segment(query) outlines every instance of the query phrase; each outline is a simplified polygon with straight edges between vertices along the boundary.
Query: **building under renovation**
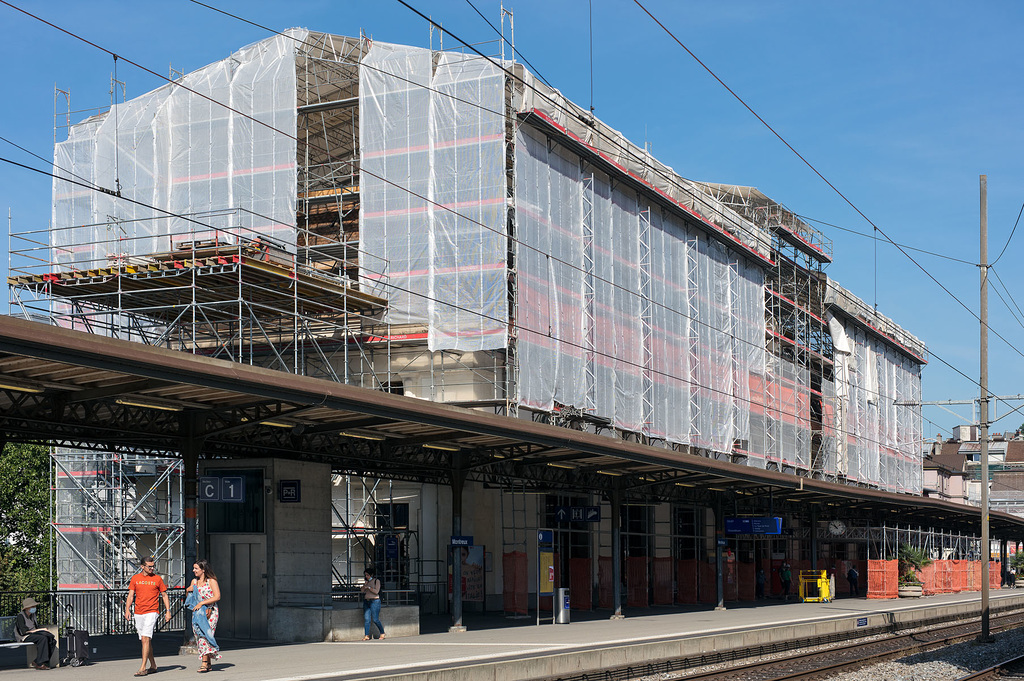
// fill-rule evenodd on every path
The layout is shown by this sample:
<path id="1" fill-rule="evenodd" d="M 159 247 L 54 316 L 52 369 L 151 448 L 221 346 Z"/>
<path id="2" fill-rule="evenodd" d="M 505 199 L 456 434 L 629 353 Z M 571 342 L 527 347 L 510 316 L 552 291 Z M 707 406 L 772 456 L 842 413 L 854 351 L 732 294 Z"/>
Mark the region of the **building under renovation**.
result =
<path id="1" fill-rule="evenodd" d="M 927 357 L 923 343 L 824 274 L 834 255 L 828 239 L 756 188 L 690 181 L 512 61 L 293 29 L 75 124 L 55 147 L 52 224 L 48 229 L 12 234 L 12 314 L 46 315 L 59 325 L 178 350 L 579 429 L 742 465 L 901 493 L 922 494 L 921 368 Z M 334 584 L 347 585 L 368 560 L 383 565 L 390 584 L 424 593 L 443 590 L 446 550 L 418 533 L 445 524 L 438 491 L 413 483 L 357 480 L 335 471 Z M 469 489 L 481 510 L 470 530 L 506 559 L 492 561 L 480 601 L 506 596 L 529 587 L 510 578 L 512 556 L 559 506 L 603 504 L 597 494 L 548 498 L 508 481 Z M 683 509 L 635 501 L 625 552 L 641 557 L 703 560 L 715 550 L 712 511 L 694 504 Z M 607 519 L 563 533 L 563 554 L 587 560 L 586 573 L 599 583 L 597 556 L 610 555 Z M 808 555 L 798 536 L 734 547 L 742 563 Z M 652 576 L 687 594 L 684 573 L 648 566 Z M 865 536 L 852 537 L 839 559 L 866 560 Z M 372 441 L 401 436 L 364 427 L 338 435 Z M 141 395 L 139 401 L 155 409 L 183 407 Z M 301 415 L 272 425 L 298 428 Z"/>

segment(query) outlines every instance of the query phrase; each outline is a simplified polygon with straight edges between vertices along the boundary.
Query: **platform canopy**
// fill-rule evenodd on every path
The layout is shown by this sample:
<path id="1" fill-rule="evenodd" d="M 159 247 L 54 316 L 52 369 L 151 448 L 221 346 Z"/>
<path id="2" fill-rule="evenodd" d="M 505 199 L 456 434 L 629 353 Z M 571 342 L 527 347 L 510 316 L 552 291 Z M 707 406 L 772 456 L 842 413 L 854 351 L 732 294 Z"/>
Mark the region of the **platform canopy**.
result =
<path id="1" fill-rule="evenodd" d="M 729 503 L 733 508 L 782 511 L 816 508 L 820 517 L 863 517 L 879 523 L 917 525 L 937 530 L 977 534 L 980 530 L 980 509 L 934 499 L 839 484 L 715 460 L 698 450 L 676 450 L 621 438 L 614 429 L 598 434 L 493 413 L 500 404 L 474 403 L 473 408 L 448 405 L 79 332 L 0 315 L 0 431 L 7 442 L 37 442 L 61 446 L 158 455 L 178 454 L 187 440 L 201 440 L 203 457 L 214 458 L 280 457 L 328 462 L 337 473 L 447 484 L 455 468 L 466 471 L 468 479 L 497 486 L 516 481 L 543 492 L 618 491 L 627 499 Z M 1024 519 L 1004 513 L 991 513 L 992 537 L 1014 541 L 1024 539 Z"/>

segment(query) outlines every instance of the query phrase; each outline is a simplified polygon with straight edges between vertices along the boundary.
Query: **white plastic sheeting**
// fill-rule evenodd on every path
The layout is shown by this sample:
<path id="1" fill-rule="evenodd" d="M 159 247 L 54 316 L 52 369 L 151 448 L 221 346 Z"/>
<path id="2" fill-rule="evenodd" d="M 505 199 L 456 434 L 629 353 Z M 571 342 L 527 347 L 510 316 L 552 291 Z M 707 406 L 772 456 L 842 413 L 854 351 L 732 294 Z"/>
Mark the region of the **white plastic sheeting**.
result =
<path id="1" fill-rule="evenodd" d="M 678 217 L 646 204 L 635 191 L 616 186 L 600 171 L 584 177 L 578 156 L 548 142 L 544 134 L 522 127 L 516 134 L 516 218 L 518 241 L 519 400 L 522 405 L 550 412 L 556 403 L 585 409 L 621 428 L 728 453 L 736 441 L 750 440 L 751 376 L 764 372 L 764 272 Z M 651 413 L 645 413 L 640 258 L 641 225 L 645 215 L 650 217 L 651 314 L 650 318 L 653 391 Z"/>
<path id="2" fill-rule="evenodd" d="M 921 365 L 853 323 L 831 316 L 829 321 L 835 343 L 837 470 L 852 481 L 874 484 L 888 491 L 922 494 L 923 485 L 922 454 L 923 430 L 920 407 L 921 393 Z"/>
<path id="3" fill-rule="evenodd" d="M 817 470 L 812 458 L 811 394 L 809 369 L 774 356 L 769 356 L 765 372 L 755 378 L 751 389 L 755 405 L 752 414 L 752 432 L 751 451 L 753 456 L 761 454 L 764 465 L 773 464 L 780 468 L 795 468 L 803 470 Z"/>
<path id="4" fill-rule="evenodd" d="M 289 35 L 270 38 L 241 49 L 229 58 L 186 75 L 179 83 L 210 98 L 213 102 L 173 83 L 116 106 L 110 111 L 71 127 L 68 140 L 55 145 L 53 196 L 54 249 L 56 262 L 77 267 L 98 267 L 125 255 L 146 254 L 171 250 L 175 236 L 189 234 L 206 239 L 203 224 L 219 228 L 239 228 L 273 238 L 289 250 L 295 249 L 296 140 L 295 38 L 304 39 L 305 31 L 293 30 Z M 116 192 L 118 179 L 122 196 L 180 215 L 238 209 L 229 219 L 204 216 L 195 218 L 201 225 L 60 180 L 76 178 Z M 123 254 L 119 238 L 131 235 L 137 254 Z"/>
<path id="5" fill-rule="evenodd" d="M 429 349 L 467 351 L 501 349 L 507 346 L 508 308 L 506 278 L 506 191 L 504 141 L 504 73 L 488 61 L 459 54 L 440 54 L 435 72 L 430 50 L 375 42 L 360 67 L 361 232 L 362 260 L 388 262 L 386 275 L 378 278 L 378 291 L 389 298 L 387 321 L 393 324 L 427 324 Z M 380 270 L 369 262 L 363 264 L 368 270 Z"/>

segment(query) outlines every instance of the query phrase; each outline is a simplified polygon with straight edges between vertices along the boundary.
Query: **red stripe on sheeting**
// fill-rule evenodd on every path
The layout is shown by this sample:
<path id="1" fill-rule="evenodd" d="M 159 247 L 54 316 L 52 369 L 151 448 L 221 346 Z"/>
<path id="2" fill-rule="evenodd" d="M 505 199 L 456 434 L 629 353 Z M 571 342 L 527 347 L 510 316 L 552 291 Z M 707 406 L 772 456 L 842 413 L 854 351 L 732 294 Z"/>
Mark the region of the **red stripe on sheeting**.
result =
<path id="1" fill-rule="evenodd" d="M 66 590 L 79 589 L 83 590 L 93 590 L 106 589 L 105 585 L 94 583 L 58 583 L 58 590 Z"/>
<path id="2" fill-rule="evenodd" d="M 524 113 L 535 115 L 560 132 L 586 148 L 614 167 L 621 173 L 639 182 L 683 211 L 689 214 L 711 229 L 721 237 L 731 241 L 742 250 L 761 261 L 772 266 L 776 265 L 769 257 L 762 255 L 744 243 L 737 237 L 711 222 L 696 211 L 679 202 L 674 198 L 644 179 L 631 172 L 607 155 L 586 142 L 536 108 Z"/>
<path id="3" fill-rule="evenodd" d="M 434 208 L 449 209 L 456 211 L 463 208 L 475 206 L 503 205 L 505 202 L 505 197 L 495 197 L 490 199 L 480 200 L 466 201 L 444 204 L 438 203 L 430 204 L 426 198 L 420 199 L 426 205 L 410 208 L 385 211 L 367 212 L 363 216 L 367 218 L 378 218 L 384 216 L 410 215 L 422 213 L 432 207 Z M 498 238 L 505 238 L 505 236 L 495 230 L 495 236 Z M 486 227 L 479 227 L 482 229 L 490 229 Z M 412 196 L 414 199 L 419 197 Z"/>
<path id="4" fill-rule="evenodd" d="M 492 263 L 480 265 L 474 265 L 459 267 L 440 268 L 434 270 L 434 274 L 442 274 L 463 273 L 481 271 L 487 271 L 505 268 L 505 263 Z M 388 276 L 393 279 L 400 277 L 410 277 L 425 276 L 429 274 L 430 270 L 424 269 L 416 270 L 393 272 L 389 272 Z M 378 275 L 378 277 L 383 277 L 383 275 Z"/>
<path id="5" fill-rule="evenodd" d="M 223 178 L 229 176 L 233 177 L 268 172 L 275 172 L 279 170 L 289 170 L 297 168 L 295 163 L 290 163 L 264 167 L 236 169 L 230 172 L 226 171 L 199 175 L 171 178 L 171 184 L 176 184 L 189 182 Z"/>

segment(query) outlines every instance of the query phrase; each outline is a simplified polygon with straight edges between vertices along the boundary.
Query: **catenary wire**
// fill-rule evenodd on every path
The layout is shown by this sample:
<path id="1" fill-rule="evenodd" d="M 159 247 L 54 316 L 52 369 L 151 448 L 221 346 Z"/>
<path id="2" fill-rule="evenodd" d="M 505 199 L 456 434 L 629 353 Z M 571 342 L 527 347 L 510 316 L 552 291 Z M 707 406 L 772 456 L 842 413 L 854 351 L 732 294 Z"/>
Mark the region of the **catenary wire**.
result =
<path id="1" fill-rule="evenodd" d="M 511 237 L 500 230 L 463 214 L 452 208 L 436 202 L 427 197 L 361 167 L 360 171 L 423 201 L 504 238 L 510 239 L 521 246 L 542 255 L 553 263 L 557 263 L 573 270 L 583 272 L 583 268 L 556 257 L 538 247 L 523 242 L 515 237 Z M 120 59 L 194 94 L 198 95 L 214 104 L 220 105 L 238 115 L 259 123 L 270 130 L 301 143 L 296 136 L 271 126 L 178 82 L 161 75 L 120 55 Z M 104 52 L 113 55 L 112 51 L 13 5 L 5 0 L 0 0 L 0 4 L 9 6 L 62 32 Z M 709 323 L 670 307 L 657 301 L 651 301 L 652 305 L 696 324 L 712 328 Z M 196 0 L 190 0 L 194 3 L 253 25 L 273 33 L 301 42 L 295 38 L 210 6 Z M 623 285 L 595 274 L 591 274 L 596 281 L 629 294 L 635 293 Z M 458 37 L 448 32 L 453 37 L 462 42 Z M 328 151 L 312 145 L 320 151 Z M 740 339 L 736 339 L 740 342 L 747 342 Z M 747 344 L 756 347 L 752 342 Z"/>
<path id="2" fill-rule="evenodd" d="M 504 37 L 499 29 L 489 20 L 485 16 L 473 3 L 471 0 L 466 0 L 467 3 L 480 17 L 484 21 L 491 27 L 504 43 L 508 44 L 513 50 L 515 54 L 520 57 L 523 61 L 531 70 L 535 74 L 548 86 L 554 88 L 551 84 L 539 71 L 508 39 Z"/>
<path id="3" fill-rule="evenodd" d="M 755 111 L 712 70 L 702 61 L 638 0 L 633 1 L 639 7 L 702 67 L 792 152 L 848 205 L 912 263 L 956 302 L 1017 354 L 1024 358 L 1024 352 L 981 319 L 975 312 L 916 260 L 873 221 L 765 120 Z M 404 4 L 403 0 L 397 0 Z"/>
<path id="4" fill-rule="evenodd" d="M 53 24 L 31 14 L 13 5 L 12 5 L 4 0 L 0 0 L 1 3 L 5 5 L 12 7 L 12 8 L 17 10 L 41 21 L 54 28 L 70 35 L 84 41 L 85 42 L 95 47 L 112 55 L 113 57 L 114 53 L 99 46 L 94 43 L 74 34 Z M 205 95 L 201 93 L 196 92 L 193 90 L 189 90 L 191 91 L 195 94 L 196 94 L 214 103 L 229 109 L 241 116 L 248 118 L 250 118 L 245 114 L 241 113 L 234 109 Z M 161 75 L 134 62 L 125 58 L 121 57 L 121 58 L 146 72 L 161 78 L 167 79 L 162 76 Z M 944 360 L 933 353 L 932 352 L 932 356 L 946 364 L 955 370 L 955 367 L 952 367 L 952 365 L 948 365 Z M 282 134 L 290 136 L 290 135 L 281 131 L 277 130 L 266 124 L 263 124 L 264 126 L 276 131 Z M 394 185 L 395 184 L 388 181 L 383 178 L 378 178 L 383 181 L 393 185 L 397 187 L 398 187 L 398 185 Z M 449 33 L 454 37 L 461 42 L 465 42 L 463 41 L 453 34 Z M 410 191 L 409 190 L 403 187 L 398 188 L 402 189 L 406 191 Z M 452 210 L 443 206 L 439 206 L 442 208 L 448 210 Z M 479 314 L 468 310 L 464 310 L 467 312 L 470 312 L 474 314 Z M 678 377 L 672 377 L 677 379 L 678 380 L 685 380 Z M 407 3 L 402 2 L 402 4 L 407 6 L 408 7 L 409 7 Z M 524 244 L 522 244 L 528 248 L 532 248 L 528 245 Z M 962 374 L 962 372 L 958 372 L 966 378 L 967 378 L 966 375 Z M 676 310 L 671 310 L 677 314 L 679 314 Z M 450 211 L 457 215 L 459 214 L 454 211 Z M 616 286 L 611 282 L 607 282 L 610 284 L 614 286 Z M 473 49 L 472 46 L 466 46 L 470 48 L 471 49 Z M 97 190 L 99 191 L 103 191 L 105 190 L 99 189 Z M 566 263 L 568 266 L 573 267 L 573 266 Z M 416 292 L 411 292 L 410 290 L 410 293 L 416 294 Z M 628 363 L 626 364 L 634 364 L 632 363 L 626 362 Z M 419 197 L 425 199 L 423 200 L 427 200 L 423 197 Z M 575 268 L 574 266 L 574 269 L 581 269 L 579 268 Z M 417 14 L 421 14 L 418 11 Z M 485 57 L 486 59 L 486 56 L 482 55 L 480 55 Z M 179 86 L 183 87 L 185 86 L 181 86 L 179 83 Z M 453 306 L 451 307 L 456 307 L 457 309 L 457 306 Z M 534 333 L 538 333 L 535 330 Z M 481 225 L 482 226 L 486 227 L 487 226 Z M 196 3 L 199 4 L 203 4 L 201 3 Z M 662 372 L 657 372 L 660 373 L 664 373 Z M 214 9 L 216 8 L 212 8 L 210 9 Z M 184 89 L 188 89 L 190 88 L 186 88 Z M 58 179 L 62 179 L 64 178 L 60 178 Z M 694 320 L 692 321 L 696 321 L 698 320 Z M 635 365 L 638 366 L 639 368 L 639 365 Z M 411 6 L 410 9 L 412 9 Z M 216 10 L 219 11 L 221 10 Z M 417 10 L 412 10 L 415 11 Z M 258 122 L 260 121 L 255 121 Z M 409 192 L 412 193 L 414 192 Z M 741 339 L 736 339 L 739 340 Z"/>
<path id="5" fill-rule="evenodd" d="M 990 267 L 994 266 L 1005 253 L 1007 248 L 1012 240 L 1016 229 L 1020 221 L 1022 213 L 1024 215 L 1024 204 L 1023 202 L 1014 225 L 999 255 L 989 266 Z"/>
<path id="6" fill-rule="evenodd" d="M 114 55 L 112 51 L 106 49 L 84 38 L 51 23 L 13 5 L 5 0 L 0 0 L 0 3 L 11 7 L 54 28 L 71 36 L 81 40 L 94 47 L 109 54 Z M 245 118 L 251 118 L 251 117 L 228 106 L 210 97 L 197 92 L 183 85 L 177 84 L 181 87 L 210 101 L 215 104 L 222 106 L 232 111 Z M 429 203 L 434 203 L 425 197 L 423 197 L 410 190 L 371 173 L 370 174 L 384 182 L 409 193 Z M 703 324 L 710 327 L 710 324 L 702 322 L 699 320 L 694 319 L 678 311 L 668 307 L 666 305 L 652 301 L 656 305 L 664 308 L 673 313 L 683 317 L 699 324 Z M 120 57 L 125 61 L 134 65 L 146 72 L 168 81 L 171 80 L 155 72 L 128 59 Z M 940 357 L 932 353 L 930 354 L 944 364 L 945 364 L 965 378 L 971 379 L 950 364 L 946 362 Z M 281 134 L 289 137 L 293 139 L 297 139 L 295 137 L 285 132 L 278 130 L 267 124 L 263 123 L 264 126 Z M 614 282 L 607 282 L 599 277 L 595 277 L 595 279 L 603 282 L 616 288 L 626 289 L 620 285 L 614 284 Z M 490 227 L 469 218 L 464 218 L 487 229 L 491 229 L 493 231 L 497 231 Z M 460 215 L 457 212 L 445 206 L 435 203 L 439 207 L 449 211 L 456 215 Z M 191 0 L 194 2 L 219 12 L 224 12 L 198 2 L 196 0 Z M 527 244 L 520 244 L 526 247 L 540 252 L 538 249 Z M 457 36 L 449 32 L 452 36 L 464 44 L 467 44 Z M 102 192 L 114 194 L 108 190 L 99 187 L 98 191 L 104 191 Z M 581 269 L 568 263 L 564 263 L 569 267 L 576 269 Z M 687 382 L 686 380 L 679 377 L 672 377 L 679 381 Z M 423 295 L 412 291 L 406 291 L 409 293 L 416 295 Z M 481 314 L 468 310 L 463 310 L 471 314 Z M 733 337 L 738 342 L 746 342 L 741 339 Z M 398 0 L 404 5 L 409 6 L 404 1 Z M 273 32 L 278 33 L 265 27 L 260 27 Z M 423 15 L 414 9 L 412 10 L 418 14 Z M 432 24 L 436 25 L 433 21 L 427 18 Z M 244 21 L 248 21 L 238 17 L 234 17 Z M 160 210 L 153 207 L 150 207 L 151 209 Z M 581 346 L 580 349 L 588 349 Z M 481 54 L 484 58 L 488 58 L 486 56 Z M 198 222 L 190 219 L 188 219 L 193 222 Z M 458 306 L 451 306 L 458 309 Z M 466 45 L 471 49 L 476 49 Z M 628 362 L 625 364 L 634 364 Z M 252 23 L 251 21 L 246 23 Z M 497 319 L 492 321 L 498 321 Z M 537 334 L 537 331 L 533 332 Z M 573 345 L 570 342 L 569 345 Z M 662 371 L 657 373 L 663 373 Z M 878 397 L 881 397 L 880 393 Z M 292 38 L 294 40 L 298 39 Z M 562 342 L 567 342 L 563 340 Z M 487 315 L 480 315 L 483 316 Z"/>
<path id="7" fill-rule="evenodd" d="M 50 26 L 55 28 L 74 37 L 78 38 L 91 45 L 95 47 L 112 55 L 114 54 L 114 53 L 99 46 L 92 42 L 78 36 L 66 30 L 56 26 L 51 23 L 41 19 L 12 5 L 4 0 L 0 0 L 3 4 L 10 6 L 15 9 L 17 9 L 22 12 L 34 18 L 36 18 Z M 130 60 L 126 59 L 124 60 L 127 61 L 132 64 L 137 66 L 143 70 L 166 80 L 169 80 L 164 77 L 146 68 L 136 64 Z M 932 356 L 933 356 L 941 362 L 942 362 L 959 373 L 966 378 L 968 378 L 967 376 L 947 363 L 940 357 L 939 357 L 933 353 L 932 352 Z M 198 94 L 208 100 L 216 104 L 223 106 L 230 109 L 231 108 L 219 102 L 218 101 L 206 96 L 196 92 L 195 94 Z M 388 181 L 383 178 L 378 178 L 383 181 L 393 185 L 403 190 L 408 191 L 413 194 L 415 195 L 415 193 L 405 188 L 395 184 Z M 289 134 L 282 131 L 277 130 L 268 125 L 264 124 L 267 127 L 280 133 L 293 138 L 294 140 L 294 136 L 288 135 Z M 664 307 L 674 313 L 677 314 L 681 315 L 681 314 L 681 313 L 677 311 L 670 308 L 668 308 L 662 304 L 655 303 L 655 304 L 661 306 L 659 307 Z M 247 115 L 240 112 L 238 112 L 233 109 L 230 110 L 234 111 L 243 117 L 249 118 L 248 117 Z M 458 213 L 446 207 L 442 206 L 440 206 L 440 207 L 450 211 L 458 215 Z M 619 288 L 623 288 L 623 287 L 615 285 L 613 282 L 605 282 L 615 287 Z M 678 380 L 685 382 L 683 383 L 687 382 L 686 379 L 683 379 L 679 377 L 672 377 Z M 567 266 L 572 267 L 575 269 L 579 269 L 581 268 L 576 268 L 570 264 L 569 263 L 565 263 Z M 109 190 L 105 190 L 101 188 L 102 189 L 98 189 L 98 191 L 105 191 L 106 193 L 110 193 Z M 463 41 L 453 34 L 451 35 L 461 42 L 463 42 Z M 463 310 L 465 311 L 474 314 L 478 314 L 474 312 L 469 310 Z M 420 295 L 415 292 L 409 291 L 408 292 L 413 294 L 416 295 Z M 529 248 L 533 248 L 526 244 L 525 244 L 521 244 Z M 486 228 L 490 229 L 492 229 L 482 224 L 480 225 Z M 743 339 L 735 339 L 739 342 L 745 342 L 741 340 Z M 423 199 L 424 200 L 428 200 L 424 197 L 418 197 Z M 699 323 L 701 323 L 697 320 L 692 320 L 691 318 L 691 321 L 695 321 Z M 685 318 L 689 318 L 685 315 L 682 315 Z M 198 3 L 198 2 L 195 4 L 204 4 L 202 3 Z M 581 350 L 586 348 L 583 348 L 581 345 Z M 626 362 L 628 363 L 626 364 L 634 364 L 632 363 Z M 189 221 L 195 222 L 197 222 L 193 220 Z M 209 7 L 208 5 L 204 5 L 204 6 Z M 663 372 L 656 372 L 659 373 L 665 373 Z M 181 86 L 179 83 L 179 86 L 183 87 L 185 86 Z M 155 208 L 151 207 L 149 208 L 153 209 Z M 538 333 L 535 330 L 534 333 Z M 474 223 L 475 221 L 470 220 Z M 403 2 L 402 4 L 407 4 Z M 185 89 L 190 89 L 186 87 Z M 213 9 L 217 9 L 215 8 L 210 8 Z M 160 209 L 155 209 L 158 210 L 162 210 Z M 215 11 L 219 11 L 221 10 L 217 10 Z M 266 27 L 262 27 L 260 28 L 264 28 Z M 199 223 L 197 224 L 201 224 L 203 223 Z M 452 307 L 456 307 L 458 306 L 454 306 Z M 269 30 L 271 29 L 266 29 Z M 533 249 L 536 250 L 538 249 Z"/>
<path id="8" fill-rule="evenodd" d="M 216 230 L 213 226 L 187 216 L 174 213 L 124 196 L 118 197 L 109 190 L 95 185 L 62 178 L 50 172 L 28 166 L 0 156 L 0 161 L 30 171 L 115 197 L 143 207 L 182 219 L 210 230 Z M 732 391 L 702 385 L 690 379 L 655 369 L 650 369 L 652 374 L 677 381 L 684 386 L 697 387 L 706 392 L 718 394 L 745 404 L 749 407 L 754 404 L 753 398 L 744 398 L 734 395 Z M 390 285 L 393 289 L 424 298 L 491 321 L 502 322 L 502 320 L 487 314 L 442 301 L 420 292 L 394 285 Z M 596 349 L 588 348 L 580 344 L 562 340 L 564 344 L 575 349 L 591 352 L 596 356 L 616 361 L 620 364 L 643 371 L 647 369 L 642 365 Z M 841 435 L 852 435 L 865 442 L 880 445 L 888 444 L 839 427 L 833 427 L 834 431 Z M 798 419 L 802 417 L 801 413 L 786 411 L 783 407 L 775 410 L 782 416 L 791 416 Z M 875 391 L 863 390 L 867 394 L 895 402 L 891 397 Z M 543 331 L 519 325 L 519 329 L 544 337 Z M 682 442 L 678 444 L 689 444 Z"/>
<path id="9" fill-rule="evenodd" d="M 997 270 L 993 266 L 989 266 L 989 271 L 996 276 L 995 277 L 999 284 L 1000 284 L 1015 308 L 1021 319 L 1024 319 L 1024 312 L 1017 303 L 1009 289 L 1002 280 Z M 1011 315 L 1013 312 L 1011 309 Z"/>
<path id="10" fill-rule="evenodd" d="M 1024 322 L 1019 315 L 1019 307 L 1016 311 L 1013 307 L 1012 308 L 997 286 L 992 286 L 992 289 L 1017 323 L 1024 328 Z M 1005 289 L 1005 284 L 997 277 L 1000 285 Z M 1017 306 L 1011 295 L 1010 300 Z M 1006 291 L 1008 296 L 1010 291 Z"/>
<path id="11" fill-rule="evenodd" d="M 801 214 L 795 214 L 801 219 L 810 222 L 823 225 L 872 240 L 880 240 L 878 237 L 833 223 Z M 977 267 L 978 263 L 911 246 L 904 244 L 898 244 L 903 248 L 950 261 Z"/>

